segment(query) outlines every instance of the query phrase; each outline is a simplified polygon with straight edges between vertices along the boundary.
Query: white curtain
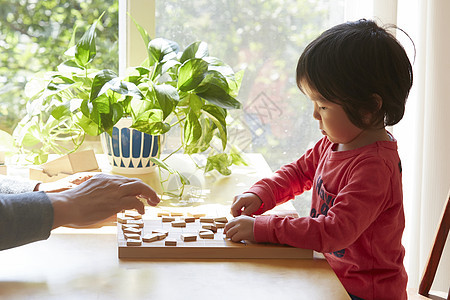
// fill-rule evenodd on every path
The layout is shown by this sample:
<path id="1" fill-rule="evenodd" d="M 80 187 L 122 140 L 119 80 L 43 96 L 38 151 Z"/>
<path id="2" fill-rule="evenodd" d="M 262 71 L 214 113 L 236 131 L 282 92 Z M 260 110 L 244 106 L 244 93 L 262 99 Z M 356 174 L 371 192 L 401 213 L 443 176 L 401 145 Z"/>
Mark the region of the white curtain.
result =
<path id="1" fill-rule="evenodd" d="M 414 84 L 407 103 L 404 119 L 394 127 L 394 134 L 399 143 L 399 150 L 403 166 L 404 199 L 406 218 L 406 227 L 404 235 L 404 243 L 406 250 L 405 264 L 409 277 L 409 287 L 418 287 L 418 283 L 426 264 L 446 198 L 450 188 L 450 0 L 397 0 L 397 25 L 408 33 L 414 41 L 416 49 L 414 65 Z M 448 239 L 444 250 L 434 284 L 432 289 L 447 292 L 450 285 L 450 247 Z M 397 36 L 414 60 L 414 54 L 411 43 L 401 32 L 397 32 Z"/>

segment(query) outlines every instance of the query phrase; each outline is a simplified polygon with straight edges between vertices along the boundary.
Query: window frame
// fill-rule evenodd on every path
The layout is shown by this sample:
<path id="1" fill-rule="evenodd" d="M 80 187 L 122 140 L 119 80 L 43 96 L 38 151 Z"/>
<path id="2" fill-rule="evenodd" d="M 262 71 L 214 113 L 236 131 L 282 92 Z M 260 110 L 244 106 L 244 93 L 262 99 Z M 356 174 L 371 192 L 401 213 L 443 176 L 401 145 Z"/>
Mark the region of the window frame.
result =
<path id="1" fill-rule="evenodd" d="M 133 19 L 148 32 L 151 37 L 155 37 L 155 14 L 156 0 L 119 0 L 119 76 L 125 75 L 125 71 L 128 67 L 140 65 L 147 56 L 146 50 L 142 45 L 143 42 L 139 32 L 134 23 Z"/>

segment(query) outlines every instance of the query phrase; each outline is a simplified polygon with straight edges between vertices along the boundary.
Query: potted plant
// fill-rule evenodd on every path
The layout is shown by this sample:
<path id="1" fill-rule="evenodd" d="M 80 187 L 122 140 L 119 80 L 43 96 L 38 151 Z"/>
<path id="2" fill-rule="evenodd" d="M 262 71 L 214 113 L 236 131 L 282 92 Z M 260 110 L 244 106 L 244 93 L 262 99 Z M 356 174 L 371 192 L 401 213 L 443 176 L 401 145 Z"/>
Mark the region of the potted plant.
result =
<path id="1" fill-rule="evenodd" d="M 18 125 L 14 133 L 15 141 L 21 152 L 30 154 L 35 164 L 46 162 L 49 152 L 64 154 L 76 151 L 83 142 L 86 135 L 98 136 L 102 134 L 114 137 L 114 127 L 120 120 L 128 120 L 130 130 L 137 130 L 152 137 L 156 136 L 157 149 L 154 157 L 149 157 L 150 161 L 171 174 L 177 174 L 183 185 L 188 183 L 186 178 L 165 162 L 165 158 L 161 158 L 161 136 L 178 129 L 180 133 L 180 147 L 173 152 L 181 151 L 186 154 L 207 153 L 207 161 L 203 168 L 207 171 L 216 170 L 225 175 L 230 174 L 229 165 L 244 163 L 238 151 L 228 143 L 226 118 L 229 109 L 237 109 L 242 106 L 236 98 L 242 78 L 242 71 L 236 73 L 218 58 L 211 57 L 206 43 L 199 41 L 192 43 L 182 51 L 176 42 L 161 38 L 151 39 L 145 30 L 135 23 L 147 47 L 148 58 L 141 65 L 129 69 L 125 76 L 120 77 L 110 69 L 97 70 L 89 67 L 97 53 L 95 41 L 97 23 L 101 17 L 84 33 L 80 40 L 66 51 L 67 60 L 58 66 L 56 71 L 48 72 L 29 82 L 26 88 L 26 93 L 29 98 L 27 105 L 27 114 Z M 61 141 L 71 141 L 70 146 L 61 145 Z M 220 147 L 215 146 L 214 140 L 219 140 Z"/>

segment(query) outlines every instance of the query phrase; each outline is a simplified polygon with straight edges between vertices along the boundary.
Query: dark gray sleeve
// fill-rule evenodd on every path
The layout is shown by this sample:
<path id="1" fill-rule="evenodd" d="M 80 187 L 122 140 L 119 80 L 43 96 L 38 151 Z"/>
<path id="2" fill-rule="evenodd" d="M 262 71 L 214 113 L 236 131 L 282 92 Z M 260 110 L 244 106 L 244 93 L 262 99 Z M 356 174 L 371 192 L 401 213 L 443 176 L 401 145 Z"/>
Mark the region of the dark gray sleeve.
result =
<path id="1" fill-rule="evenodd" d="M 0 250 L 11 248 L 40 240 L 48 239 L 53 225 L 53 207 L 51 202 L 44 192 L 30 192 L 19 194 L 0 194 Z"/>
<path id="2" fill-rule="evenodd" d="M 34 189 L 39 182 L 37 181 L 28 180 L 11 177 L 0 175 L 0 194 L 14 194 L 30 192 L 34 191 Z"/>

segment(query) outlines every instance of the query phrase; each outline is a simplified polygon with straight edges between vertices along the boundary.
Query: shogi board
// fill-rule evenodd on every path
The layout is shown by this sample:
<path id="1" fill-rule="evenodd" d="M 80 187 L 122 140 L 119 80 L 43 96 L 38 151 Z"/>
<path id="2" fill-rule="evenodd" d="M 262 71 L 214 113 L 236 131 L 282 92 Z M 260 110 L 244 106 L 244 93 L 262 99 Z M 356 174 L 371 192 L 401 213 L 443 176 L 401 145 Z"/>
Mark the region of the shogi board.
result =
<path id="1" fill-rule="evenodd" d="M 122 229 L 121 224 L 118 224 L 118 254 L 120 259 L 198 259 L 221 258 L 269 258 L 310 259 L 314 256 L 312 250 L 302 249 L 284 245 L 255 243 L 245 242 L 235 243 L 224 237 L 223 228 L 218 228 L 217 233 L 214 234 L 214 239 L 203 239 L 198 236 L 198 231 L 204 223 L 201 223 L 197 218 L 194 223 L 187 223 L 185 228 L 172 227 L 171 222 L 162 222 L 161 218 L 144 220 L 144 226 L 142 231 L 142 235 L 153 232 L 151 230 L 165 230 L 169 232 L 165 239 L 152 242 L 142 242 L 141 246 L 127 246 L 125 238 Z M 190 234 L 197 234 L 197 241 L 184 242 L 181 237 L 181 233 Z M 166 239 L 176 239 L 178 245 L 174 246 L 165 246 Z"/>

